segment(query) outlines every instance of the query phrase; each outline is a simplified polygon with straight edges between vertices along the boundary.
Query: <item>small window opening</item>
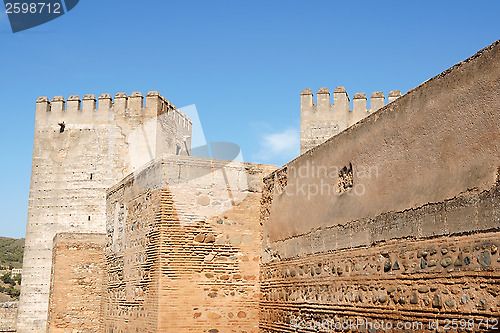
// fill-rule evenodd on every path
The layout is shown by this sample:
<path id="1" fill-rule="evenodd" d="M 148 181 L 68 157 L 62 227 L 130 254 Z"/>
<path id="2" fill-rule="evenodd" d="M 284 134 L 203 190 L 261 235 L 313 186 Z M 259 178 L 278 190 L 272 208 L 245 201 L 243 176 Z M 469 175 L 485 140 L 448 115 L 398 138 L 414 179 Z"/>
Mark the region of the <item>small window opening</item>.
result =
<path id="1" fill-rule="evenodd" d="M 349 163 L 349 166 L 344 166 L 342 170 L 340 170 L 339 175 L 337 187 L 337 193 L 342 193 L 346 192 L 352 188 L 353 186 L 353 170 L 352 165 L 353 164 Z"/>
<path id="2" fill-rule="evenodd" d="M 60 133 L 63 133 L 65 130 L 65 123 L 63 122 L 58 124 L 60 127 Z"/>

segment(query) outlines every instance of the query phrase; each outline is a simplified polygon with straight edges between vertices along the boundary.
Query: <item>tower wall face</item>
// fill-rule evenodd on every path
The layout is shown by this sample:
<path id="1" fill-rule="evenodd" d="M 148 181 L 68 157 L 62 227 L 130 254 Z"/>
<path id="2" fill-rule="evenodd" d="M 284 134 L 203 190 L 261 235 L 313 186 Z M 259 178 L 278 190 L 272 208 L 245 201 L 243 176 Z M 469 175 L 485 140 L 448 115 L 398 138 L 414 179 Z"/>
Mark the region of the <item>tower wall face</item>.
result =
<path id="1" fill-rule="evenodd" d="M 191 121 L 155 91 L 146 95 L 146 107 L 141 93 L 134 93 L 130 96 L 117 94 L 113 102 L 109 94 L 101 95 L 98 103 L 93 95 L 86 95 L 82 101 L 76 96 L 72 96 L 66 101 L 61 97 L 55 97 L 51 102 L 43 96 L 37 100 L 33 157 L 22 287 L 18 321 L 18 332 L 42 332 L 46 330 L 52 260 L 53 237 L 60 232 L 105 233 L 105 190 L 132 171 L 163 153 L 185 153 L 189 148 L 185 141 L 191 132 Z"/>

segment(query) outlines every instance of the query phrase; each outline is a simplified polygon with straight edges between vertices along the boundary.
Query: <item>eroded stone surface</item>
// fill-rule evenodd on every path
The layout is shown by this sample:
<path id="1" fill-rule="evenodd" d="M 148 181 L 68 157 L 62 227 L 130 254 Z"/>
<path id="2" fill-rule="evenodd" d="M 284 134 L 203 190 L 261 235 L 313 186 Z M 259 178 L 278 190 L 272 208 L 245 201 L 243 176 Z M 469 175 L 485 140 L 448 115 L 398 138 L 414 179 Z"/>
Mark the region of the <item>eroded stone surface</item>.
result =
<path id="1" fill-rule="evenodd" d="M 53 262 L 49 308 L 48 325 L 48 332 L 54 333 L 61 332 L 103 332 L 103 321 L 101 308 L 104 268 L 104 256 L 105 234 L 92 234 L 58 233 L 54 239 Z"/>

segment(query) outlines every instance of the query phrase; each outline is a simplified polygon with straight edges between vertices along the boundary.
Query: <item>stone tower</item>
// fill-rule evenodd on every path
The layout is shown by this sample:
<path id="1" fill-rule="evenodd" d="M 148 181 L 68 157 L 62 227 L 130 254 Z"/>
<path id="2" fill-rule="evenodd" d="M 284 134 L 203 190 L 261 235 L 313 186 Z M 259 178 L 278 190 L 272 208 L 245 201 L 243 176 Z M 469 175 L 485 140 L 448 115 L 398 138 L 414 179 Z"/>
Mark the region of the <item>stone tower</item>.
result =
<path id="1" fill-rule="evenodd" d="M 190 154 L 191 121 L 157 92 L 149 92 L 144 103 L 142 94 L 137 92 L 129 96 L 122 93 L 116 94 L 114 102 L 109 94 L 101 94 L 98 104 L 94 95 L 86 95 L 82 100 L 77 96 L 70 96 L 66 102 L 62 96 L 54 97 L 50 102 L 45 96 L 37 99 L 33 157 L 22 287 L 18 321 L 18 332 L 45 332 L 46 328 L 51 274 L 53 239 L 57 232 L 104 233 L 106 221 L 105 202 L 106 190 L 119 180 L 151 160 L 163 154 L 186 155 Z"/>
<path id="2" fill-rule="evenodd" d="M 311 89 L 304 89 L 301 94 L 301 121 L 300 152 L 301 154 L 318 145 L 349 127 L 385 105 L 385 98 L 382 92 L 374 92 L 371 96 L 371 109 L 367 109 L 367 99 L 365 93 L 356 93 L 353 98 L 353 109 L 350 111 L 350 100 L 344 87 L 337 87 L 333 93 L 333 99 L 334 103 L 330 105 L 330 93 L 327 88 L 320 88 L 317 94 L 317 105 L 313 101 L 313 94 Z M 401 96 L 400 90 L 395 90 L 390 92 L 389 97 L 389 103 Z"/>

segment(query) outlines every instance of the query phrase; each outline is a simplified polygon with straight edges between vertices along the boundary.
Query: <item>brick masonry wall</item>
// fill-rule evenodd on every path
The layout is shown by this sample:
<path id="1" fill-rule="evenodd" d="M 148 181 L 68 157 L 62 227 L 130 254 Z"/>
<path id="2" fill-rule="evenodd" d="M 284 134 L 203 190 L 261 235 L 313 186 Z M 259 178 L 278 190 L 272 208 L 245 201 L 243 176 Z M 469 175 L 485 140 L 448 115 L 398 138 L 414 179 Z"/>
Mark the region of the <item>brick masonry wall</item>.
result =
<path id="1" fill-rule="evenodd" d="M 161 266 L 159 260 L 160 237 L 157 222 L 161 217 L 162 192 L 158 190 L 141 188 L 132 182 L 124 184 L 108 195 L 107 200 L 107 214 L 108 218 L 105 256 L 106 264 L 104 280 L 103 302 L 103 317 L 106 332 L 157 332 L 158 315 L 159 279 L 161 271 Z"/>
<path id="2" fill-rule="evenodd" d="M 60 233 L 55 236 L 54 242 L 52 271 L 47 332 L 57 333 L 76 332 L 102 332 L 101 300 L 103 275 L 105 234 L 76 234 Z"/>
<path id="3" fill-rule="evenodd" d="M 16 332 L 16 325 L 18 310 L 18 302 L 7 302 L 5 303 L 0 303 L 0 332 Z"/>
<path id="4" fill-rule="evenodd" d="M 192 158 L 174 158 L 170 157 L 152 163 L 136 174 L 128 177 L 108 192 L 107 207 L 108 211 L 106 259 L 107 265 L 105 296 L 105 330 L 116 332 L 258 332 L 259 270 L 259 250 L 261 239 L 261 227 L 259 221 L 262 180 L 275 167 Z"/>

